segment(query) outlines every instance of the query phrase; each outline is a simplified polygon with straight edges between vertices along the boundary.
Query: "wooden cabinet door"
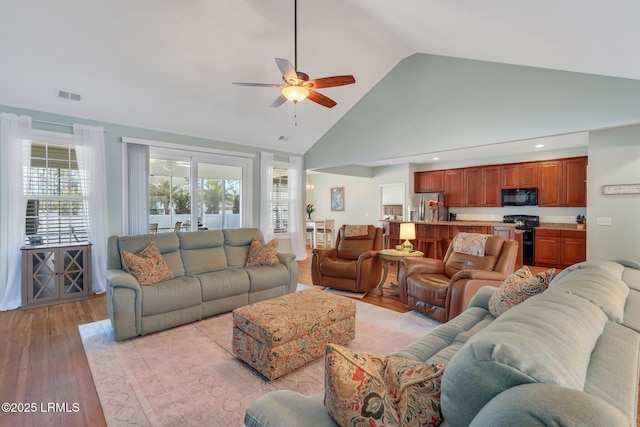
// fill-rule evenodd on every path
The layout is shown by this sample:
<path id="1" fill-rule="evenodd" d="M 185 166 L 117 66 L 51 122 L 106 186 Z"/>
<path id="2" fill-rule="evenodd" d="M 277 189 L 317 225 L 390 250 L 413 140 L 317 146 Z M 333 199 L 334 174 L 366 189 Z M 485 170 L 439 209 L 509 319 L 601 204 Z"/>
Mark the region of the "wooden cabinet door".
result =
<path id="1" fill-rule="evenodd" d="M 571 207 L 586 207 L 587 174 L 587 157 L 579 157 L 581 158 L 566 159 L 563 161 L 564 185 L 564 206 Z"/>
<path id="2" fill-rule="evenodd" d="M 483 191 L 482 172 L 481 168 L 466 168 L 464 171 L 464 184 L 466 191 L 466 206 L 474 207 L 478 207 L 482 205 Z"/>
<path id="3" fill-rule="evenodd" d="M 538 183 L 538 163 L 534 162 L 528 163 L 522 163 L 518 164 L 518 169 L 520 188 L 533 188 L 537 187 Z"/>
<path id="4" fill-rule="evenodd" d="M 556 161 L 550 161 L 540 162 L 538 166 L 538 206 L 545 207 L 553 207 L 562 206 L 563 198 L 563 162 L 560 160 Z"/>
<path id="5" fill-rule="evenodd" d="M 463 169 L 445 170 L 445 202 L 448 207 L 457 207 L 464 206 L 466 193 L 465 193 Z"/>
<path id="6" fill-rule="evenodd" d="M 501 180 L 501 168 L 497 166 L 482 167 L 482 177 L 481 181 L 482 185 L 482 195 L 481 206 L 486 207 L 501 207 L 501 201 L 500 184 Z"/>
<path id="7" fill-rule="evenodd" d="M 494 226 L 493 229 L 493 234 L 501 237 L 506 240 L 513 240 L 515 237 L 515 228 L 510 226 Z"/>
<path id="8" fill-rule="evenodd" d="M 560 265 L 564 267 L 572 265 L 586 260 L 586 233 L 583 231 L 575 230 L 561 230 L 561 254 Z"/>
<path id="9" fill-rule="evenodd" d="M 519 168 L 519 164 L 516 163 L 512 164 L 506 164 L 501 167 L 502 171 L 502 183 L 501 188 L 505 188 L 510 189 L 519 188 L 520 184 Z"/>
<path id="10" fill-rule="evenodd" d="M 414 192 L 418 193 L 439 192 L 445 191 L 445 170 L 439 170 L 435 171 L 423 171 L 414 173 Z"/>
<path id="11" fill-rule="evenodd" d="M 555 230 L 551 231 L 549 230 L 536 230 L 535 241 L 535 248 L 534 261 L 536 265 L 551 267 L 557 267 L 560 263 L 561 252 L 560 243 L 560 232 Z"/>

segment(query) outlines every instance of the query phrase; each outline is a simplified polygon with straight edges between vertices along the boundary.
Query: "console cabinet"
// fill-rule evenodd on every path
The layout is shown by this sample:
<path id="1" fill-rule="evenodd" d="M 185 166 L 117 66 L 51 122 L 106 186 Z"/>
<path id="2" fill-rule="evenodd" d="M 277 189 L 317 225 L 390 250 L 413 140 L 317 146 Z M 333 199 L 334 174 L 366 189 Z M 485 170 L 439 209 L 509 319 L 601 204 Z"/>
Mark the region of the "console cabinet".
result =
<path id="1" fill-rule="evenodd" d="M 92 291 L 91 244 L 85 243 L 74 245 L 37 246 L 26 246 L 22 248 L 22 309 L 32 308 L 91 297 Z"/>

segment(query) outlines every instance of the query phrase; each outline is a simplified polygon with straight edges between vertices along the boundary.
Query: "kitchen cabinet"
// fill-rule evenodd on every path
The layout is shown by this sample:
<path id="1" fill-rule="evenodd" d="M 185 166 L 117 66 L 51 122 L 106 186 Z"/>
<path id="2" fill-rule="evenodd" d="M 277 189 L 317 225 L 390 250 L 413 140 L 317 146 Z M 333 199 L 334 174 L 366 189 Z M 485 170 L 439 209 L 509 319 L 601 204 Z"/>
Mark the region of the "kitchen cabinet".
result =
<path id="1" fill-rule="evenodd" d="M 497 165 L 494 166 L 487 166 L 482 168 L 481 184 L 482 186 L 482 197 L 480 206 L 485 207 L 501 207 L 501 194 L 500 190 L 501 174 L 501 168 Z"/>
<path id="2" fill-rule="evenodd" d="M 463 168 L 464 182 L 465 202 L 465 206 L 473 207 L 477 207 L 481 206 L 483 193 L 482 170 L 481 168 Z"/>
<path id="3" fill-rule="evenodd" d="M 588 157 L 581 157 L 558 160 L 540 162 L 538 168 L 539 183 L 538 184 L 538 206 L 543 207 L 586 207 L 586 174 Z"/>
<path id="4" fill-rule="evenodd" d="M 466 196 L 464 182 L 464 176 L 463 169 L 445 170 L 445 202 L 447 207 L 458 207 L 465 206 L 466 200 Z"/>
<path id="5" fill-rule="evenodd" d="M 38 246 L 27 246 L 22 248 L 22 308 L 31 308 L 92 297 L 91 243 L 72 245 Z"/>
<path id="6" fill-rule="evenodd" d="M 587 157 L 578 157 L 580 158 L 563 159 L 563 205 L 569 207 L 586 207 L 587 175 Z"/>
<path id="7" fill-rule="evenodd" d="M 445 170 L 437 170 L 435 171 L 423 171 L 414 173 L 414 193 L 423 193 L 440 192 L 445 191 Z"/>
<path id="8" fill-rule="evenodd" d="M 501 170 L 501 177 L 502 183 L 501 188 L 509 188 L 513 189 L 522 188 L 534 188 L 538 186 L 538 166 L 537 162 L 529 162 L 525 163 L 517 163 L 502 165 Z"/>
<path id="9" fill-rule="evenodd" d="M 535 232 L 535 265 L 546 267 L 564 268 L 586 260 L 586 233 L 583 231 L 547 229 L 542 229 L 538 228 Z"/>
<path id="10" fill-rule="evenodd" d="M 541 161 L 538 166 L 538 207 L 559 207 L 563 205 L 563 160 Z"/>

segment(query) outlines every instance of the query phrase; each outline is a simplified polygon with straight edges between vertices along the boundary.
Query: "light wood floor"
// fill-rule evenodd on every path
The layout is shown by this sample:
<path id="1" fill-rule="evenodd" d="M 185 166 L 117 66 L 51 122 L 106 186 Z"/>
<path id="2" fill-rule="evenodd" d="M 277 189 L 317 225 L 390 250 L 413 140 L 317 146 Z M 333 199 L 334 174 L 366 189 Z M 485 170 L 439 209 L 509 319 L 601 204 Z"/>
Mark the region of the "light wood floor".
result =
<path id="1" fill-rule="evenodd" d="M 108 318 L 105 294 L 87 300 L 28 310 L 13 310 L 0 313 L 0 403 L 35 404 L 35 412 L 10 413 L 0 412 L 0 426 L 29 426 L 102 427 L 106 424 L 77 328 L 78 325 Z M 406 306 L 388 291 L 382 297 L 375 291 L 365 297 L 367 302 L 398 311 L 407 311 Z M 311 285 L 309 259 L 299 262 L 299 280 L 301 284 Z M 53 412 L 46 410 L 51 402 L 66 412 Z M 395 269 L 390 267 L 388 281 L 395 281 Z"/>

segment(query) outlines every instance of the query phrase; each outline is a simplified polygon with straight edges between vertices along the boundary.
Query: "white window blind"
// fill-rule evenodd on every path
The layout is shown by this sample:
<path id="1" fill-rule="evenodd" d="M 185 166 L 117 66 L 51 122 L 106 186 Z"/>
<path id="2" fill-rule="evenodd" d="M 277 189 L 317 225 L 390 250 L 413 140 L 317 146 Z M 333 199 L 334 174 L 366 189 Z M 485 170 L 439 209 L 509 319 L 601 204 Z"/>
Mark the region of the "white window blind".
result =
<path id="1" fill-rule="evenodd" d="M 271 194 L 271 205 L 270 220 L 275 235 L 276 234 L 289 233 L 289 222 L 290 218 L 289 205 L 290 204 L 289 195 L 288 168 L 273 167 L 273 182 Z"/>
<path id="2" fill-rule="evenodd" d="M 81 242 L 88 241 L 88 220 L 86 200 L 82 195 L 83 175 L 79 172 L 75 149 L 73 145 L 62 145 L 39 141 L 31 141 L 30 165 L 25 169 L 25 193 L 27 199 L 25 232 L 26 231 L 26 244 L 51 244 Z"/>

